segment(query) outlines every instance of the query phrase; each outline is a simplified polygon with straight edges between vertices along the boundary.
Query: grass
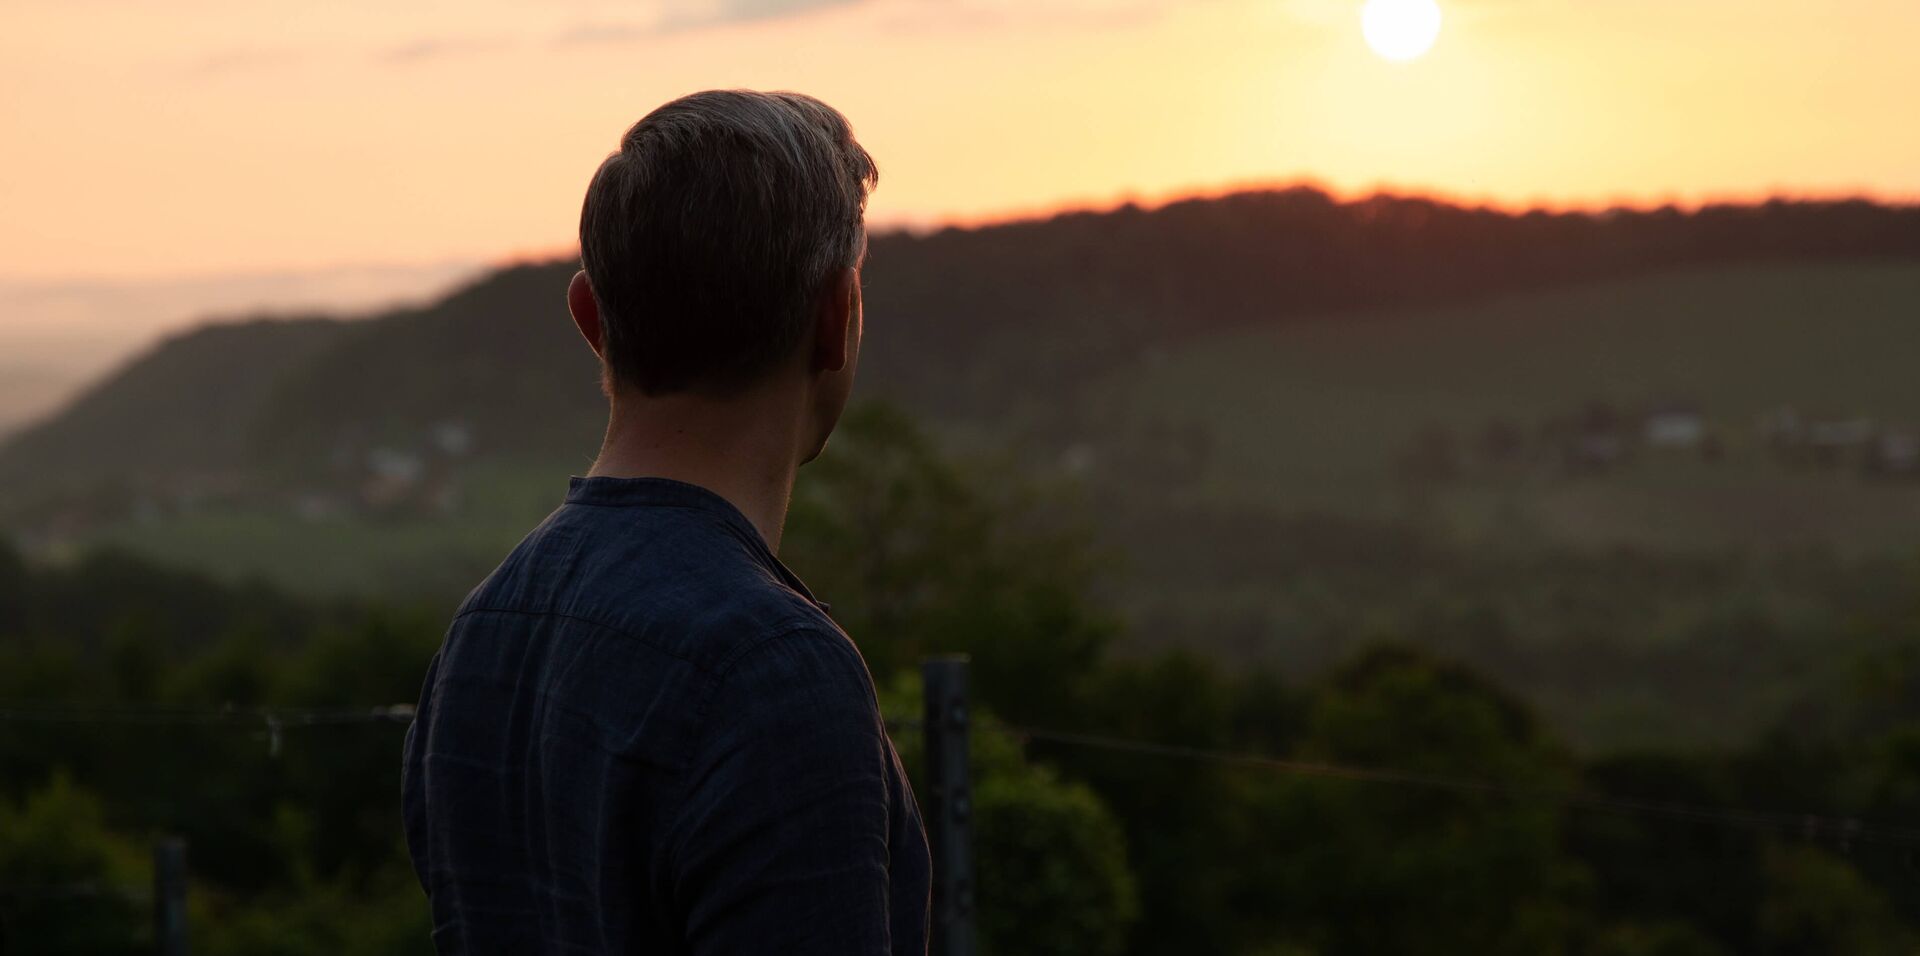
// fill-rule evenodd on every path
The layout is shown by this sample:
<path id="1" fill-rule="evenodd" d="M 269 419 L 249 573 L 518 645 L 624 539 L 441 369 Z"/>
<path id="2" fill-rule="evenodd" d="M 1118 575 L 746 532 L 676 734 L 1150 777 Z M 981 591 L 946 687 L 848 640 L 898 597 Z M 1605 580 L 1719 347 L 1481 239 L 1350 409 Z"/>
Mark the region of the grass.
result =
<path id="1" fill-rule="evenodd" d="M 1497 419 L 1528 428 L 1598 401 L 1629 409 L 1674 400 L 1696 404 L 1743 454 L 1718 467 L 1657 464 L 1581 481 L 1533 482 L 1506 491 L 1473 484 L 1444 496 L 1464 534 L 1489 534 L 1488 513 L 1519 521 L 1546 538 L 1578 544 L 1642 543 L 1676 548 L 1816 543 L 1878 549 L 1920 534 L 1920 487 L 1867 481 L 1854 476 L 1792 471 L 1762 460 L 1754 430 L 1757 417 L 1788 406 L 1806 415 L 1871 416 L 1883 421 L 1920 423 L 1920 264 L 1898 263 L 1757 266 L 1671 274 L 1516 297 L 1469 307 L 1349 316 L 1232 333 L 1148 357 L 1096 384 L 1080 404 L 1108 423 L 1158 422 L 1199 428 L 1212 439 L 1197 494 L 1236 507 L 1390 515 L 1405 511 L 1405 492 L 1390 465 L 1422 427 L 1439 424 L 1469 439 Z"/>
<path id="2" fill-rule="evenodd" d="M 1920 537 L 1920 483 L 1870 481 L 1854 473 L 1801 471 L 1770 461 L 1751 430 L 1756 417 L 1780 408 L 1920 424 L 1920 264 L 1884 263 L 1719 269 L 1591 285 L 1452 309 L 1360 315 L 1228 333 L 1145 357 L 1090 386 L 1069 412 L 1098 453 L 1086 479 L 1116 493 L 1110 543 L 1136 559 L 1111 596 L 1134 618 L 1136 645 L 1200 648 L 1230 664 L 1268 658 L 1291 668 L 1335 658 L 1382 613 L 1463 599 L 1515 607 L 1528 626 L 1517 638 L 1547 661 L 1568 635 L 1593 631 L 1619 647 L 1653 647 L 1687 638 L 1726 608 L 1755 607 L 1807 642 L 1831 638 L 1793 625 L 1794 596 L 1745 595 L 1744 584 L 1675 595 L 1647 585 L 1615 613 L 1533 607 L 1561 592 L 1500 581 L 1487 593 L 1429 595 L 1434 581 L 1351 582 L 1262 566 L 1262 551 L 1162 522 L 1135 522 L 1183 499 L 1260 516 L 1323 512 L 1424 521 L 1466 545 L 1466 557 L 1633 548 L 1720 555 L 1815 547 L 1863 554 L 1911 551 Z M 465 507 L 452 517 L 312 522 L 269 508 L 204 512 L 110 527 L 100 540 L 232 578 L 258 575 L 307 595 L 359 593 L 453 602 L 483 576 L 564 494 L 566 463 L 491 465 L 468 474 Z M 1467 478 L 1415 496 L 1391 466 L 1421 427 L 1438 423 L 1470 437 L 1498 418 L 1527 428 L 1598 400 L 1629 408 L 1671 400 L 1697 403 L 1727 441 L 1726 462 L 1650 454 L 1612 475 L 1568 478 L 1543 469 L 1497 479 Z M 1739 740 L 1778 715 L 1784 695 L 1806 682 L 1773 675 L 1731 684 L 1711 700 L 1676 697 L 1671 682 L 1651 673 L 1644 681 L 1560 686 L 1513 677 L 1557 724 L 1587 743 Z M 1197 468 L 1152 474 L 1131 465 L 1168 433 L 1157 424 L 1207 435 Z M 1012 422 L 951 423 L 946 433 L 958 446 L 991 447 L 1008 439 Z M 1581 577 L 1570 588 L 1611 588 L 1606 579 Z"/>
<path id="3" fill-rule="evenodd" d="M 308 597 L 348 594 L 378 595 L 410 600 L 455 601 L 497 564 L 521 537 L 564 498 L 565 472 L 525 466 L 494 465 L 475 468 L 465 482 L 465 502 L 456 514 L 381 518 L 346 516 L 311 521 L 283 509 L 260 507 L 212 509 L 142 521 L 127 521 L 106 529 L 94 540 L 168 563 L 197 568 L 230 580 L 258 577 Z"/>
<path id="4" fill-rule="evenodd" d="M 1266 513 L 1330 512 L 1400 518 L 1416 511 L 1390 464 L 1420 428 L 1438 423 L 1470 437 L 1496 418 L 1527 426 L 1600 400 L 1628 407 L 1669 400 L 1695 401 L 1713 421 L 1735 431 L 1731 460 L 1716 466 L 1689 460 L 1647 460 L 1607 476 L 1459 482 L 1428 497 L 1416 513 L 1470 542 L 1713 550 L 1819 545 L 1860 552 L 1904 549 L 1920 536 L 1920 486 L 1793 470 L 1766 461 L 1742 434 L 1759 415 L 1779 408 L 1920 423 L 1920 266 L 1907 262 L 1728 268 L 1639 278 L 1447 309 L 1358 315 L 1229 333 L 1147 356 L 1091 386 L 1077 406 L 1094 410 L 1088 429 L 1096 444 L 1141 444 L 1147 422 L 1197 428 L 1211 439 L 1194 483 L 1175 489 L 1140 481 L 1134 493 L 1143 508 L 1174 494 Z M 207 512 L 113 526 L 99 540 L 228 576 L 257 574 L 307 593 L 403 593 L 426 585 L 441 591 L 470 584 L 562 497 L 565 475 L 546 464 L 494 464 L 469 473 L 466 506 L 454 517 L 310 521 L 267 508 Z M 1127 487 L 1138 479 L 1117 469 L 1087 479 Z M 992 434 L 984 422 L 957 431 Z"/>

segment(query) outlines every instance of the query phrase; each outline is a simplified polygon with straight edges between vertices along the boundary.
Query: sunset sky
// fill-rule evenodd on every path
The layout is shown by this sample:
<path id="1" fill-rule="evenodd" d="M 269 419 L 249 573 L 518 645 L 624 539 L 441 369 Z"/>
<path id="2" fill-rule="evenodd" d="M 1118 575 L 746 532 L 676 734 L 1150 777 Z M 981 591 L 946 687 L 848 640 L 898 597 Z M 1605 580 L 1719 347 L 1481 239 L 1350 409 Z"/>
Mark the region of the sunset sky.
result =
<path id="1" fill-rule="evenodd" d="M 976 220 L 1064 205 L 1101 205 L 1256 182 L 1313 179 L 1345 193 L 1385 185 L 1510 204 L 1686 201 L 1772 192 L 1920 196 L 1920 5 L 1907 0 L 1440 0 L 1446 21 L 1430 53 L 1405 64 L 1376 57 L 1362 40 L 1358 0 L 630 0 L 279 3 L 256 0 L 7 0 L 0 38 L 0 280 L 123 279 L 475 260 L 565 249 L 588 175 L 625 126 L 665 98 L 705 87 L 789 88 L 814 93 L 846 111 L 884 170 L 870 213 L 877 224 Z"/>

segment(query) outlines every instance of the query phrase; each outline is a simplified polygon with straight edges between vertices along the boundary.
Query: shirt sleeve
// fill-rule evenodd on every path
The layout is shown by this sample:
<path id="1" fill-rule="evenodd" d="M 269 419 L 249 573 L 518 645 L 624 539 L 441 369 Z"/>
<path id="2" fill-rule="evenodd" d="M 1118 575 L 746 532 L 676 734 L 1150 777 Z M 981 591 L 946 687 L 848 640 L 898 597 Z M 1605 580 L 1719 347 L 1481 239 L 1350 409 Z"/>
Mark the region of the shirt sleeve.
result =
<path id="1" fill-rule="evenodd" d="M 811 625 L 764 640 L 719 677 L 688 770 L 688 785 L 673 838 L 672 880 L 691 953 L 707 956 L 763 953 L 882 956 L 890 951 L 888 749 L 871 679 L 862 659 L 844 635 Z"/>

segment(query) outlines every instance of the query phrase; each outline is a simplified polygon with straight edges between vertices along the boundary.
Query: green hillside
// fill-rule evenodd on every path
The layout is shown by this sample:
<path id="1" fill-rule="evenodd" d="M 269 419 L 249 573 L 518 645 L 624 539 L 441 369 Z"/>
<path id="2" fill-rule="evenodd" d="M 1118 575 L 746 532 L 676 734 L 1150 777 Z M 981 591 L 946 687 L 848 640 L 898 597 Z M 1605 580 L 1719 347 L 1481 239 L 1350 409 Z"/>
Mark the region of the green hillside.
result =
<path id="1" fill-rule="evenodd" d="M 876 235 L 866 279 L 874 331 L 863 364 L 863 389 L 951 427 L 977 423 L 1002 436 L 1010 419 L 1033 417 L 1045 424 L 1091 385 L 1150 356 L 1248 329 L 1276 330 L 1392 309 L 1418 310 L 1443 323 L 1453 316 L 1435 307 L 1474 306 L 1506 296 L 1663 272 L 1757 262 L 1848 263 L 1874 257 L 1920 258 L 1920 208 L 1838 202 L 1570 213 L 1510 213 L 1387 195 L 1345 203 L 1303 187 L 962 229 Z M 216 472 L 272 480 L 278 490 L 383 451 L 414 451 L 442 429 L 457 426 L 472 457 L 526 463 L 591 452 L 599 401 L 592 363 L 563 314 L 564 282 L 574 266 L 564 261 L 504 268 L 436 303 L 335 327 L 325 322 L 219 328 L 179 337 L 124 368 L 62 413 L 0 446 L 0 514 L 38 511 L 50 483 L 69 496 L 107 487 L 151 492 Z M 1699 307 L 1738 322 L 1707 290 Z M 138 476 L 126 477 L 123 456 L 132 449 L 142 461 Z M 1830 303 L 1842 315 L 1876 290 Z"/>
<path id="2" fill-rule="evenodd" d="M 1803 419 L 1871 419 L 1878 429 L 1920 426 L 1920 262 L 1731 266 L 1623 280 L 1446 309 L 1373 313 L 1226 333 L 1149 354 L 1091 386 L 1076 408 L 1095 411 L 1091 436 L 1105 423 L 1118 443 L 1159 423 L 1168 434 L 1203 433 L 1205 458 L 1178 492 L 1243 508 L 1405 514 L 1416 490 L 1439 499 L 1460 532 L 1475 536 L 1519 529 L 1550 540 L 1599 545 L 1691 546 L 1827 544 L 1844 548 L 1883 548 L 1920 540 L 1920 484 L 1864 478 L 1852 461 L 1829 468 L 1793 468 L 1766 453 L 1765 419 L 1789 410 Z M 1506 425 L 1526 435 L 1552 419 L 1599 405 L 1629 413 L 1671 403 L 1691 407 L 1724 453 L 1716 464 L 1692 454 L 1650 452 L 1599 475 L 1568 476 L 1551 467 L 1474 471 L 1413 490 L 1395 466 L 1424 431 L 1450 433 L 1464 460 L 1491 425 Z"/>
<path id="3" fill-rule="evenodd" d="M 1866 476 L 1856 467 L 1794 468 L 1766 454 L 1758 420 L 1777 411 L 1920 424 L 1920 379 L 1905 371 L 1920 349 L 1920 264 L 1869 262 L 1709 269 L 1615 281 L 1443 309 L 1362 313 L 1235 329 L 1145 349 L 1021 418 L 940 418 L 960 446 L 992 452 L 1020 440 L 1035 470 L 1062 469 L 1135 512 L 1177 503 L 1278 516 L 1327 513 L 1377 520 L 1419 520 L 1466 541 L 1589 547 L 1632 545 L 1678 550 L 1824 545 L 1857 552 L 1903 549 L 1920 537 L 1920 484 Z M 179 340 L 81 403 L 60 422 L 24 437 L 1 462 L 51 464 L 36 474 L 72 476 L 115 461 L 100 449 L 133 449 L 146 475 L 181 466 L 240 468 L 263 442 L 281 451 L 264 466 L 280 481 L 298 483 L 310 448 L 361 431 L 363 444 L 402 443 L 440 420 L 477 420 L 479 452 L 448 540 L 490 555 L 544 505 L 541 482 L 584 468 L 600 423 L 591 362 L 559 316 L 532 322 L 563 269 L 511 271 L 440 306 L 370 325 L 246 325 Z M 1488 472 L 1466 465 L 1450 480 L 1410 483 L 1398 463 L 1424 431 L 1448 430 L 1469 460 L 1478 434 L 1497 422 L 1525 431 L 1597 403 L 1631 410 L 1665 402 L 1691 403 L 1726 450 L 1718 463 L 1685 453 L 1650 453 L 1602 474 L 1566 474 L 1549 463 Z M 313 567 L 312 555 L 280 553 L 281 535 L 309 526 L 277 500 L 249 501 L 250 519 L 202 513 L 103 528 L 101 534 L 216 568 Z M 385 517 L 338 550 L 376 552 L 403 564 L 432 564 L 435 520 Z M 167 392 L 179 356 L 196 354 L 248 376 L 217 391 Z M 195 353 L 188 344 L 266 331 L 285 336 L 272 362 L 236 349 Z M 344 561 L 346 575 L 308 574 L 299 586 L 331 582 L 350 591 L 392 575 L 378 562 Z M 107 436 L 98 448 L 52 442 L 86 428 Z M 186 403 L 193 425 L 141 412 Z M 554 369 L 571 369 L 571 388 L 550 388 Z M 192 369 L 191 382 L 219 381 L 205 369 Z M 460 306 L 474 299 L 493 307 L 470 314 Z M 888 336 L 885 317 L 876 316 L 875 336 Z"/>
<path id="4" fill-rule="evenodd" d="M 473 454 L 494 461 L 550 461 L 557 457 L 588 455 L 596 448 L 605 415 L 595 361 L 564 312 L 564 290 L 577 264 L 564 261 L 504 268 L 432 305 L 378 319 L 288 372 L 261 408 L 252 444 L 260 465 L 295 481 L 344 446 L 359 448 L 415 442 L 435 423 L 457 421 L 472 427 Z"/>
<path id="5" fill-rule="evenodd" d="M 302 317 L 210 325 L 167 339 L 113 373 L 50 420 L 16 434 L 0 448 L 0 500 L 28 504 L 45 495 L 86 490 L 103 482 L 129 490 L 155 478 L 222 482 L 253 466 L 250 432 L 266 399 L 293 371 L 348 335 L 352 324 L 328 318 Z"/>
<path id="6" fill-rule="evenodd" d="M 1600 215 L 1497 213 L 1392 197 L 1346 204 L 1300 189 L 876 240 L 868 280 L 869 337 L 860 390 L 923 421 L 950 451 L 982 463 L 972 480 L 1003 492 L 1032 481 L 1068 488 L 1117 568 L 1104 584 L 1136 647 L 1180 647 L 1313 673 L 1373 640 L 1407 640 L 1460 657 L 1517 686 L 1581 741 L 1658 741 L 1682 718 L 1690 740 L 1735 740 L 1777 719 L 1815 687 L 1842 685 L 1844 668 L 1905 616 L 1920 525 L 1920 381 L 1906 372 L 1920 348 L 1920 211 L 1863 204 L 1786 204 Z M 132 363 L 57 416 L 0 447 L 0 525 L 43 560 L 107 544 L 231 578 L 263 577 L 305 595 L 374 593 L 449 602 L 475 582 L 591 461 L 603 414 L 592 360 L 563 314 L 567 261 L 506 268 L 435 304 L 359 321 L 258 322 L 182 335 Z"/>

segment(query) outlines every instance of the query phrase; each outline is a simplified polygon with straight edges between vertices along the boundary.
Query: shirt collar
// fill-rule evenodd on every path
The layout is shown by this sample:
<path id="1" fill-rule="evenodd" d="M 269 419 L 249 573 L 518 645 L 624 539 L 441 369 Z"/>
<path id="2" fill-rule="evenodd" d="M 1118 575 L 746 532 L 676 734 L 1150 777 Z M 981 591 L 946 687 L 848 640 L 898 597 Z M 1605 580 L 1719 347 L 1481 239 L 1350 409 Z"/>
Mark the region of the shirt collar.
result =
<path id="1" fill-rule="evenodd" d="M 571 476 L 565 501 L 570 504 L 615 507 L 642 506 L 681 508 L 704 512 L 714 517 L 733 534 L 744 541 L 763 564 L 786 584 L 825 613 L 830 612 L 830 605 L 814 596 L 801 580 L 777 558 L 752 522 L 733 504 L 719 494 L 694 484 L 664 477 Z"/>

